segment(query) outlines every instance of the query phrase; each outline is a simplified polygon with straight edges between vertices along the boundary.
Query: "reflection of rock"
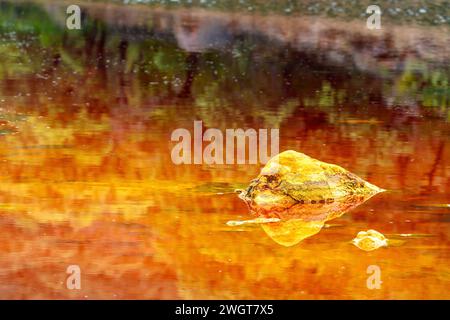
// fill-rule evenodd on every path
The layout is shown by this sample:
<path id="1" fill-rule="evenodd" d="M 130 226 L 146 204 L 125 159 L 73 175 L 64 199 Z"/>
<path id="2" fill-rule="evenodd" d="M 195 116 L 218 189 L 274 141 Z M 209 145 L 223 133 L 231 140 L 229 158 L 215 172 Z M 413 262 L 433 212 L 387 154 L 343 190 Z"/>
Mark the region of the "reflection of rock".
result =
<path id="1" fill-rule="evenodd" d="M 197 8 L 168 10 L 142 6 L 124 6 L 111 4 L 107 6 L 86 2 L 81 9 L 88 15 L 99 19 L 121 32 L 132 29 L 133 39 L 139 35 L 146 38 L 149 31 L 160 37 L 171 38 L 174 34 L 180 47 L 190 52 L 200 52 L 212 47 L 219 50 L 230 41 L 236 41 L 241 35 L 262 36 L 270 42 L 266 45 L 287 45 L 301 52 L 310 52 L 334 64 L 352 67 L 386 76 L 386 70 L 397 71 L 401 70 L 407 60 L 420 60 L 448 64 L 448 50 L 450 39 L 447 28 L 435 28 L 407 25 L 384 25 L 382 30 L 375 32 L 366 28 L 364 19 L 346 21 L 318 16 L 288 16 L 272 14 L 252 14 L 206 11 Z M 62 25 L 65 17 L 60 13 L 65 11 L 62 4 L 46 4 L 46 9 L 57 23 Z M 151 29 L 147 30 L 150 21 Z"/>
<path id="2" fill-rule="evenodd" d="M 295 204 L 288 208 L 281 209 L 273 206 L 259 205 L 252 203 L 248 204 L 251 212 L 259 217 L 278 218 L 283 220 L 298 219 L 305 221 L 326 221 L 334 219 L 340 216 L 344 213 L 358 206 L 368 200 L 372 195 L 367 195 L 365 196 L 349 196 L 332 201 L 334 202 L 325 203 L 305 204 L 299 203 Z"/>
<path id="3" fill-rule="evenodd" d="M 297 244 L 301 241 L 318 233 L 327 221 L 337 218 L 366 201 L 370 196 L 348 196 L 329 203 L 321 204 L 296 204 L 289 208 L 282 210 L 271 210 L 264 206 L 250 205 L 251 212 L 257 216 L 270 217 L 276 217 L 283 220 L 279 222 L 262 224 L 261 226 L 268 236 L 278 243 L 285 246 L 292 246 Z"/>
<path id="4" fill-rule="evenodd" d="M 266 224 L 262 224 L 262 228 L 266 233 L 269 237 L 279 244 L 287 247 L 296 245 L 303 240 L 316 234 L 323 228 L 324 222 L 322 221 L 306 221 L 299 219 L 292 219 L 281 222 Z"/>

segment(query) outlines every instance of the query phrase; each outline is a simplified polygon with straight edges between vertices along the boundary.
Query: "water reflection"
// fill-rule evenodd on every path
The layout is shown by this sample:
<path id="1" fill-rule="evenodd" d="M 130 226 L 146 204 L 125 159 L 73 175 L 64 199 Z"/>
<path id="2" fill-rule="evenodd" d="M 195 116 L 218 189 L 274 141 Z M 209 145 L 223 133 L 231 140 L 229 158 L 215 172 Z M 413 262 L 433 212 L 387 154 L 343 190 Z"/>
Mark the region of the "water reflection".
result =
<path id="1" fill-rule="evenodd" d="M 448 52 L 448 33 L 427 29 L 397 29 L 372 42 L 349 29 L 337 37 L 330 30 L 334 25 L 320 19 L 313 21 L 207 13 L 190 15 L 159 10 L 151 11 L 94 4 L 88 5 L 82 31 L 70 32 L 64 28 L 65 11 L 56 3 L 43 6 L 0 2 L 0 29 L 0 144 L 0 290 L 2 298 L 218 298 L 265 299 L 332 298 L 448 298 L 450 246 L 447 205 L 450 201 L 449 163 Z M 231 192 L 246 185 L 261 169 L 257 166 L 176 166 L 170 160 L 170 133 L 177 128 L 190 128 L 194 120 L 202 120 L 206 128 L 280 128 L 280 150 L 294 149 L 344 167 L 375 184 L 392 190 L 339 215 L 349 207 L 308 208 L 309 219 L 304 212 L 294 213 L 284 239 L 283 225 L 268 232 L 282 243 L 293 243 L 303 238 L 301 245 L 285 247 L 271 241 L 258 226 L 227 227 L 226 221 L 248 219 L 246 205 Z M 357 232 L 371 227 L 386 234 L 422 234 L 435 236 L 409 240 L 405 245 L 367 254 L 347 243 Z M 381 265 L 389 286 L 369 293 L 365 286 L 366 267 L 375 260 Z M 67 265 L 80 264 L 84 277 L 81 292 L 68 291 L 64 286 Z M 318 236 L 305 238 L 333 216 L 341 228 L 323 228 Z M 332 278 L 341 286 L 329 286 Z M 405 49 L 412 43 L 413 53 Z"/>
<path id="2" fill-rule="evenodd" d="M 296 245 L 303 240 L 316 234 L 323 228 L 326 222 L 338 218 L 347 212 L 355 208 L 366 201 L 374 194 L 361 196 L 349 196 L 329 202 L 319 203 L 298 203 L 286 209 L 280 210 L 274 210 L 273 206 L 269 208 L 251 203 L 249 204 L 250 212 L 258 217 L 269 218 L 278 218 L 282 221 L 261 224 L 262 229 L 270 238 L 279 244 L 287 247 Z"/>

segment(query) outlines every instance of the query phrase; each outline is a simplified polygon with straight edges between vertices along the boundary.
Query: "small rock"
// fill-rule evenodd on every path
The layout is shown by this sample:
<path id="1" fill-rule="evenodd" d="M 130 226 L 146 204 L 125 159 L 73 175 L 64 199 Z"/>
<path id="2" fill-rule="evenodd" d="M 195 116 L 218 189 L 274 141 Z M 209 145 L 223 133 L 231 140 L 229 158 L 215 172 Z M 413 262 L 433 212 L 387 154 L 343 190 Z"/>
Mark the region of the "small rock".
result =
<path id="1" fill-rule="evenodd" d="M 365 251 L 372 251 L 381 247 L 386 247 L 388 244 L 388 240 L 384 235 L 379 232 L 375 230 L 370 230 L 366 231 L 361 231 L 357 234 L 356 238 L 352 240 L 352 243 L 359 248 Z"/>

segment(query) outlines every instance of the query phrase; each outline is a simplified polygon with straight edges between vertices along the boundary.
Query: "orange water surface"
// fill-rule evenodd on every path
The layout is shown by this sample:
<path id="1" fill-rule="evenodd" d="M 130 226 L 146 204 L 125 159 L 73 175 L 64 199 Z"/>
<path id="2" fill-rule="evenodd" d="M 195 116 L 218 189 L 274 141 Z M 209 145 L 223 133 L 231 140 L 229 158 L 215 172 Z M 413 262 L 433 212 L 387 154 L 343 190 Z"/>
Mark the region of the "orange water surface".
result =
<path id="1" fill-rule="evenodd" d="M 202 11 L 197 15 L 175 12 L 127 11 L 118 25 L 111 22 L 122 7 L 88 7 L 84 30 L 69 32 L 58 17 L 58 5 L 2 4 L 2 18 L 7 20 L 0 37 L 0 299 L 450 299 L 450 125 L 448 51 L 422 53 L 403 51 L 401 33 L 386 46 L 388 36 L 371 48 L 355 30 L 337 36 L 325 32 L 329 23 L 334 30 L 340 26 L 321 18 L 315 22 L 325 30 L 313 41 L 286 35 L 287 21 L 274 19 L 269 26 L 258 23 L 258 17 L 220 15 L 220 19 Z M 252 220 L 246 205 L 233 191 L 244 187 L 260 173 L 261 165 L 174 165 L 171 159 L 171 132 L 179 127 L 193 131 L 193 120 L 202 120 L 205 128 L 280 128 L 280 151 L 292 149 L 326 162 L 338 164 L 368 181 L 387 190 L 324 225 L 320 231 L 292 245 L 281 243 L 259 224 L 227 225 L 228 221 Z M 374 229 L 397 241 L 391 246 L 366 253 L 350 243 L 360 230 Z M 66 284 L 68 265 L 81 266 L 81 290 L 68 290 Z M 369 289 L 366 284 L 369 265 L 380 266 L 382 289 Z M 449 33 L 425 28 L 417 31 L 436 35 L 437 44 Z M 150 17 L 147 24 L 138 23 L 141 16 Z"/>

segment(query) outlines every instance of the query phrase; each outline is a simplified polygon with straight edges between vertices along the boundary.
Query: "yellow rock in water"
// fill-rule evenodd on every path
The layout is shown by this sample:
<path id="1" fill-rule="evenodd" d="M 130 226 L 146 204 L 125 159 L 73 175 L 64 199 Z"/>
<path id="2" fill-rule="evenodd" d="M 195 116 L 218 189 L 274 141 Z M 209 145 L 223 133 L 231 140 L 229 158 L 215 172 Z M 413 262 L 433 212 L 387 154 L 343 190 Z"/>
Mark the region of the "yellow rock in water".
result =
<path id="1" fill-rule="evenodd" d="M 359 205 L 374 195 L 384 190 L 369 183 L 339 166 L 322 162 L 300 153 L 293 151 L 285 151 L 270 160 L 256 179 L 252 181 L 249 187 L 239 195 L 248 205 L 252 214 L 267 219 L 280 219 L 280 221 L 261 225 L 266 234 L 276 242 L 284 246 L 292 246 L 320 232 L 325 222 L 338 217 Z"/>
<path id="2" fill-rule="evenodd" d="M 318 204 L 331 203 L 337 200 L 352 196 L 358 196 L 363 197 L 365 201 L 370 197 L 384 190 L 364 180 L 339 166 L 319 161 L 299 152 L 290 150 L 281 153 L 270 160 L 262 170 L 260 174 L 240 196 L 243 199 L 248 203 L 258 206 L 278 208 L 289 208 L 296 204 Z"/>
<path id="3" fill-rule="evenodd" d="M 352 243 L 359 248 L 365 251 L 371 251 L 381 247 L 385 247 L 388 245 L 388 241 L 383 234 L 382 234 L 375 230 L 370 230 L 366 231 L 360 231 L 357 235 L 355 239 L 353 239 Z"/>

